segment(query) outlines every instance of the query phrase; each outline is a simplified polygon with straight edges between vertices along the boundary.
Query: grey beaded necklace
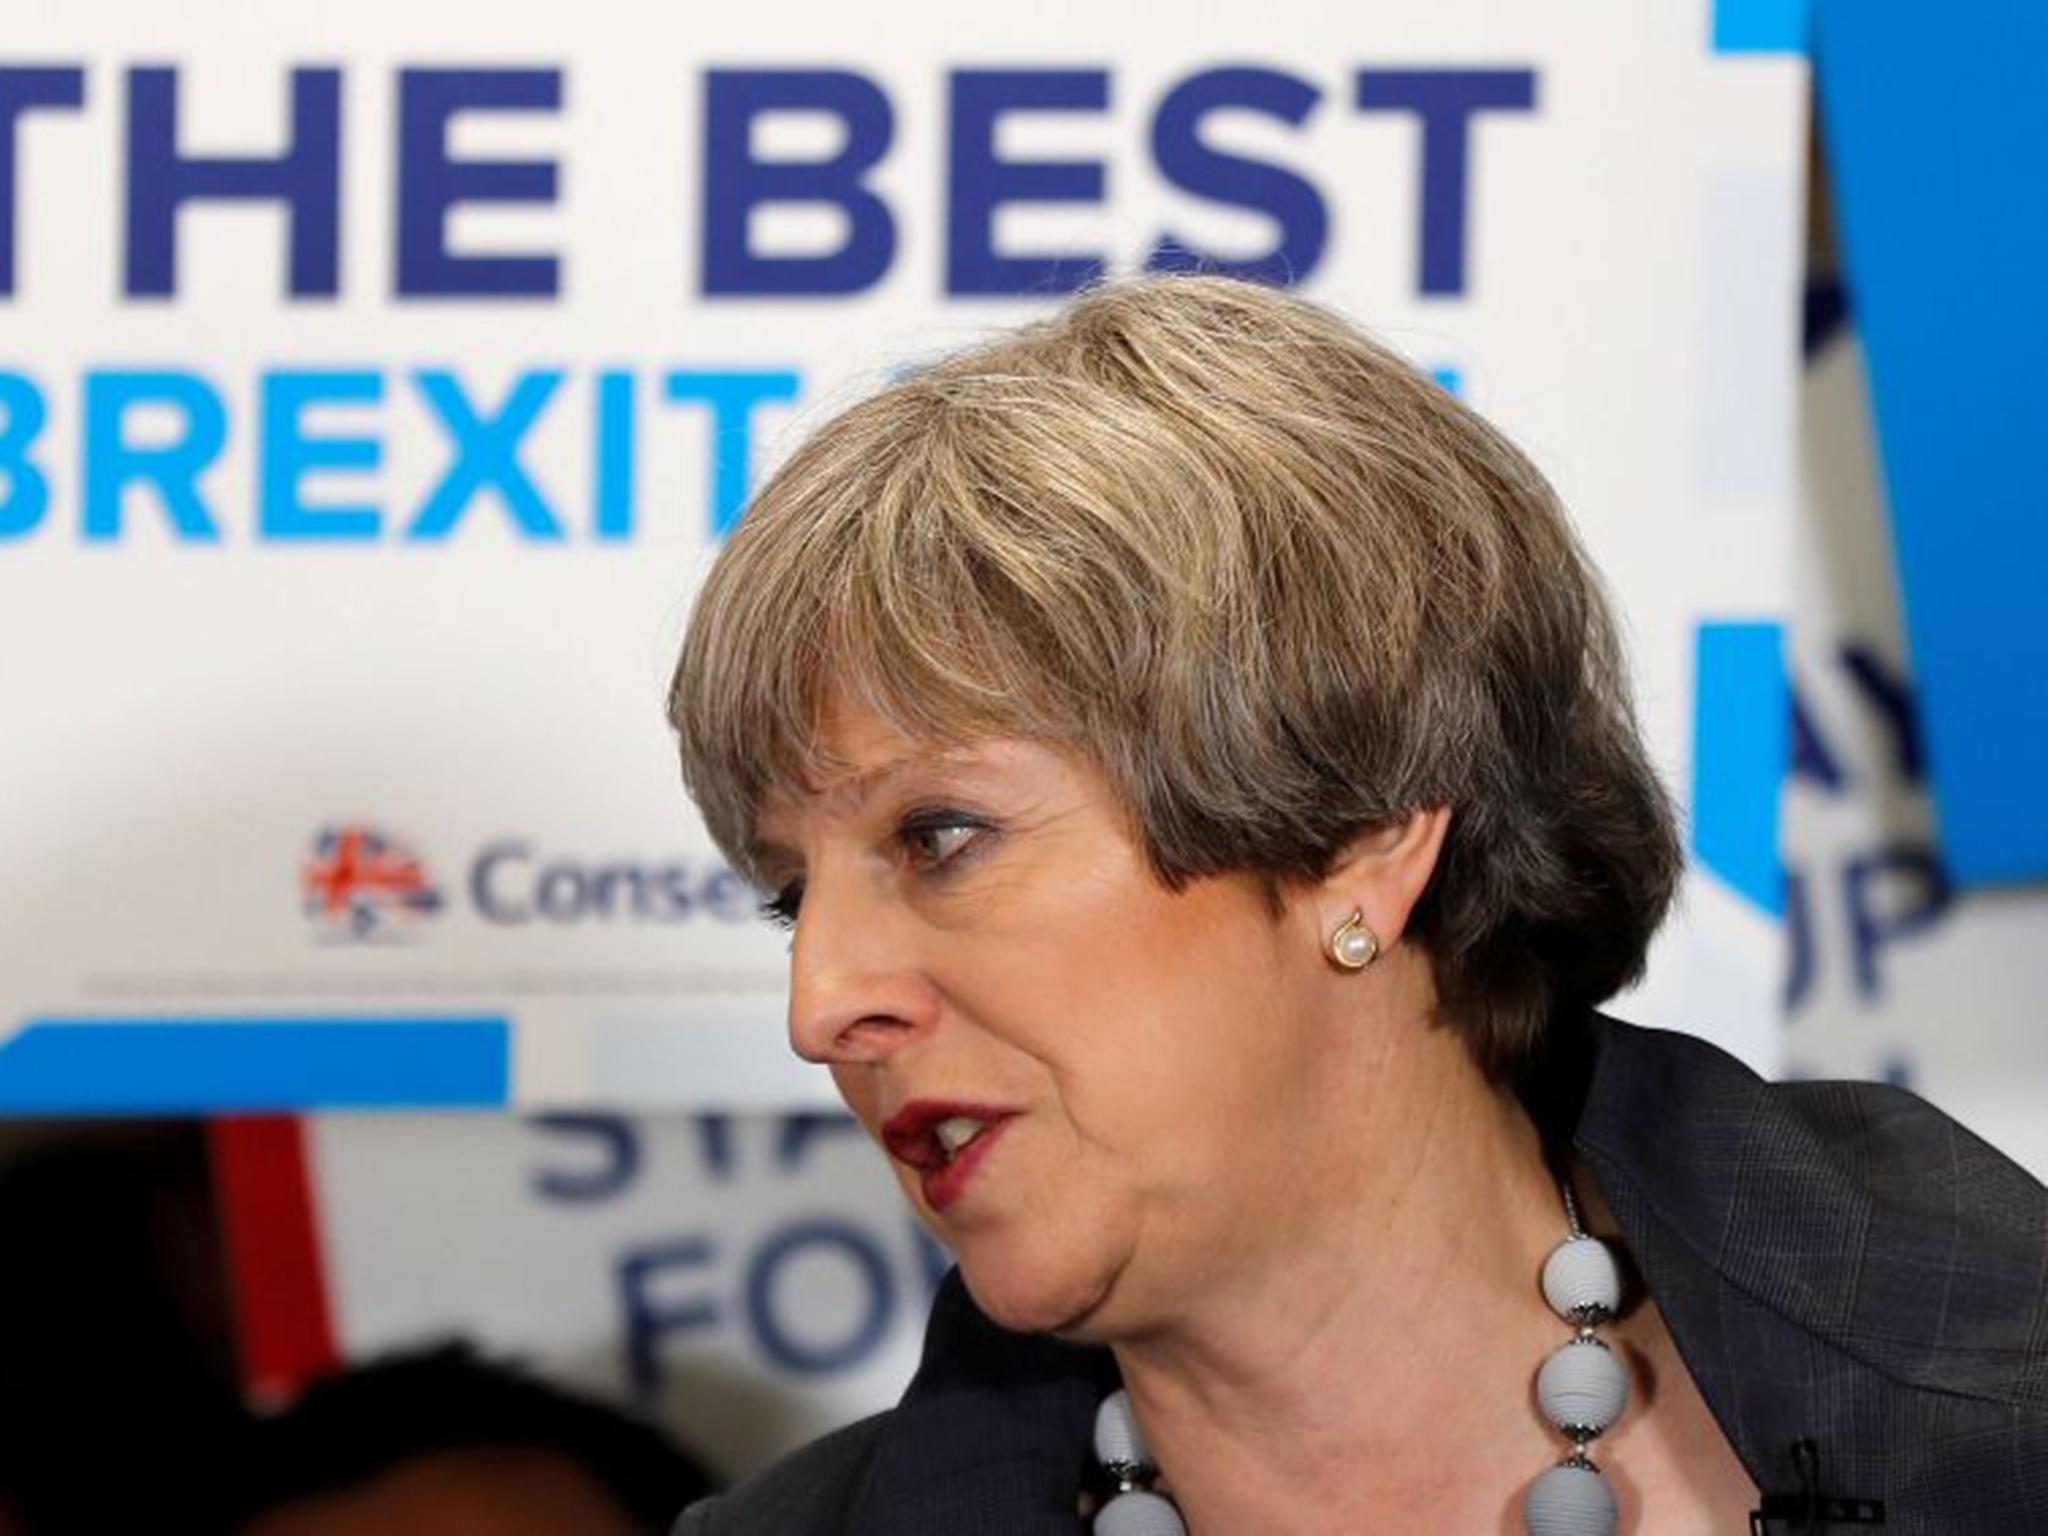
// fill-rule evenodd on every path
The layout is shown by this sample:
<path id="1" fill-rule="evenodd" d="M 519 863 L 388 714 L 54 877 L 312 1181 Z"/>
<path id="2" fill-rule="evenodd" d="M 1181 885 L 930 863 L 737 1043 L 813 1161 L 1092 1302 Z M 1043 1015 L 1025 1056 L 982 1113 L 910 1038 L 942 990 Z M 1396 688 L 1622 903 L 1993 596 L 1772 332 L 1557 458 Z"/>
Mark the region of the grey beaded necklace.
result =
<path id="1" fill-rule="evenodd" d="M 1618 1507 L 1610 1484 L 1588 1456 L 1588 1445 L 1616 1421 L 1626 1407 L 1630 1385 L 1625 1367 L 1596 1330 L 1616 1314 L 1620 1297 L 1620 1269 L 1608 1244 L 1584 1231 L 1575 1197 L 1567 1182 L 1561 1186 L 1569 1235 L 1550 1252 L 1542 1268 L 1541 1287 L 1547 1303 L 1576 1332 L 1545 1359 L 1537 1374 L 1535 1391 L 1546 1418 L 1572 1445 L 1562 1460 L 1535 1479 L 1523 1498 L 1524 1529 L 1528 1536 L 1614 1536 Z M 1159 1469 L 1142 1437 L 1126 1391 L 1119 1389 L 1100 1404 L 1094 1427 L 1094 1452 L 1117 1489 L 1093 1518 L 1093 1536 L 1187 1536 L 1187 1526 L 1171 1499 L 1154 1487 Z"/>

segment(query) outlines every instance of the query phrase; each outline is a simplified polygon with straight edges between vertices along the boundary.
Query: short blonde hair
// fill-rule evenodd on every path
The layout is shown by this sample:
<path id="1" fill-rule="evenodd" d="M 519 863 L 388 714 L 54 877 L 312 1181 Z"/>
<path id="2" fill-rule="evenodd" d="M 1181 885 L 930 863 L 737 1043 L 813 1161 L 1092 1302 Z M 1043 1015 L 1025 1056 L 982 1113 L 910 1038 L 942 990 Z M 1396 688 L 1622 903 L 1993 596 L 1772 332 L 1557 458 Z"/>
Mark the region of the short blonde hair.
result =
<path id="1" fill-rule="evenodd" d="M 819 706 L 842 688 L 911 735 L 945 743 L 1003 734 L 1075 750 L 1105 773 L 1160 879 L 1169 885 L 1236 870 L 1281 882 L 1317 880 L 1360 832 L 1440 804 L 1452 809 L 1447 842 L 1409 930 L 1432 960 L 1442 1022 L 1459 1030 L 1489 1076 L 1512 1079 L 1531 1059 L 1555 1010 L 1597 1003 L 1638 975 L 1681 866 L 1670 810 L 1640 745 L 1608 609 L 1552 491 L 1528 460 L 1487 423 L 1400 358 L 1330 312 L 1294 296 L 1230 279 L 1178 276 L 1113 283 L 1081 295 L 1055 316 L 954 356 L 850 408 L 820 428 L 761 490 L 711 570 L 691 620 L 669 700 L 686 781 L 721 849 L 751 876 L 754 822 L 765 797 L 815 781 Z"/>

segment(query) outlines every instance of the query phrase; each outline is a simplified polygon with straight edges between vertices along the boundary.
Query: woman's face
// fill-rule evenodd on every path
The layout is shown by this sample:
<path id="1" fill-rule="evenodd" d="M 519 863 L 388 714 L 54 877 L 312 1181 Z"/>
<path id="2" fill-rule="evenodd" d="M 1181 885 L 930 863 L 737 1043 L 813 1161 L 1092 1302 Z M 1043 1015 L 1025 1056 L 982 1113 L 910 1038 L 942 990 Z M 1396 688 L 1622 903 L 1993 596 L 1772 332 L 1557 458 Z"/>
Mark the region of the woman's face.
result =
<path id="1" fill-rule="evenodd" d="M 1153 876 L 1101 775 L 1050 748 L 1010 739 L 940 750 L 903 736 L 871 714 L 843 708 L 827 714 L 824 746 L 848 769 L 815 791 L 766 805 L 758 827 L 762 869 L 794 916 L 789 1030 L 799 1055 L 829 1064 L 848 1106 L 887 1151 L 912 1202 L 955 1255 L 980 1306 L 1007 1326 L 1099 1339 L 1147 1324 L 1197 1274 L 1221 1282 L 1241 1259 L 1256 1264 L 1314 1207 L 1323 1151 L 1315 1085 L 1329 1074 L 1315 1020 L 1327 1013 L 1331 972 L 1318 953 L 1317 916 L 1294 904 L 1277 915 L 1249 877 L 1211 877 L 1172 893 Z"/>

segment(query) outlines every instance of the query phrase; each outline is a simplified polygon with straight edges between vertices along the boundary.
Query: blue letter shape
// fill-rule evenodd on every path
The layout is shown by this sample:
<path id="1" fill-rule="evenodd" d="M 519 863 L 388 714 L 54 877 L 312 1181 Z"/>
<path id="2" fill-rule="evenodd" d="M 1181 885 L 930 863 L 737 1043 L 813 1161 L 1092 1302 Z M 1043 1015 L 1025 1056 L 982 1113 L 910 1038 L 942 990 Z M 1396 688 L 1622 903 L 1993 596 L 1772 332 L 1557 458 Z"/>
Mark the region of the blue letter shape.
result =
<path id="1" fill-rule="evenodd" d="M 7 484 L 7 497 L 0 505 L 0 538 L 17 538 L 38 528 L 47 510 L 49 498 L 47 475 L 27 457 L 47 419 L 46 405 L 41 390 L 31 378 L 15 372 L 0 372 L 0 409 L 5 411 L 6 427 L 0 434 L 0 476 Z"/>
<path id="2" fill-rule="evenodd" d="M 672 1302 L 657 1301 L 656 1292 L 672 1290 L 673 1282 L 666 1277 L 703 1270 L 716 1260 L 716 1247 L 709 1237 L 689 1236 L 672 1242 L 628 1250 L 619 1258 L 615 1278 L 625 1318 L 625 1348 L 628 1377 L 638 1392 L 651 1395 L 661 1382 L 660 1344 L 665 1335 L 694 1333 L 719 1327 L 722 1318 L 715 1299 L 702 1295 Z"/>
<path id="3" fill-rule="evenodd" d="M 461 256 L 446 249 L 446 219 L 451 208 L 462 202 L 526 202 L 552 204 L 557 198 L 557 166 L 547 161 L 455 161 L 448 158 L 447 130 L 450 119 L 465 110 L 557 111 L 561 101 L 561 72 L 557 69 L 407 69 L 400 72 L 400 173 L 395 285 L 399 297 L 552 296 L 559 290 L 558 260 L 554 255 Z"/>
<path id="4" fill-rule="evenodd" d="M 1360 71 L 1356 79 L 1356 105 L 1363 111 L 1412 111 L 1421 119 L 1420 230 L 1420 292 L 1432 295 L 1453 295 L 1465 292 L 1471 119 L 1482 111 L 1532 111 L 1535 106 L 1535 72 L 1527 69 L 1457 70 L 1434 69 Z"/>
<path id="5" fill-rule="evenodd" d="M 841 295 L 862 291 L 882 278 L 894 256 L 897 231 L 890 211 L 862 178 L 887 153 L 893 138 L 893 113 L 886 95 L 867 77 L 847 71 L 714 70 L 707 72 L 701 280 L 705 294 Z M 850 228 L 839 250 L 807 257 L 755 255 L 750 242 L 750 216 L 755 208 L 772 203 L 826 204 L 844 210 Z M 817 162 L 761 162 L 751 154 L 752 125 L 759 115 L 775 112 L 829 112 L 845 126 L 845 142 L 836 156 Z"/>
<path id="6" fill-rule="evenodd" d="M 18 142 L 17 123 L 21 116 L 36 107 L 79 108 L 84 101 L 84 72 L 78 67 L 0 67 L 0 297 L 13 294 L 15 283 Z"/>
<path id="7" fill-rule="evenodd" d="M 169 297 L 176 288 L 176 215 L 183 202 L 207 200 L 282 201 L 290 212 L 288 291 L 293 297 L 334 296 L 338 290 L 340 71 L 331 67 L 292 70 L 290 146 L 277 158 L 186 158 L 177 150 L 177 73 L 172 68 L 150 67 L 130 70 L 127 169 L 126 293 L 130 296 Z"/>
<path id="8" fill-rule="evenodd" d="M 781 1369 L 799 1375 L 824 1375 L 852 1368 L 879 1346 L 897 1302 L 895 1283 L 879 1244 L 862 1229 L 830 1216 L 797 1221 L 770 1236 L 748 1265 L 745 1287 L 747 1317 L 763 1353 Z M 777 1309 L 775 1282 L 783 1267 L 808 1251 L 843 1254 L 857 1274 L 866 1305 L 854 1327 L 838 1342 L 818 1342 L 801 1338 L 785 1327 Z"/>
<path id="9" fill-rule="evenodd" d="M 198 376 L 182 371 L 138 372 L 87 372 L 85 384 L 82 534 L 88 542 L 111 542 L 121 537 L 123 492 L 131 480 L 154 485 L 177 539 L 197 543 L 219 543 L 222 537 L 199 492 L 198 477 L 218 456 L 226 440 L 226 414 L 218 392 Z M 125 440 L 125 419 L 130 406 L 151 403 L 169 406 L 183 413 L 186 428 L 176 442 L 156 447 L 134 447 Z"/>
<path id="10" fill-rule="evenodd" d="M 751 489 L 753 411 L 759 404 L 797 399 L 800 386 L 799 375 L 792 371 L 672 371 L 665 378 L 666 399 L 674 403 L 702 402 L 711 406 L 713 443 L 710 501 L 712 538 L 724 538 L 738 522 Z"/>
<path id="11" fill-rule="evenodd" d="M 1100 256 L 1081 254 L 1005 256 L 994 250 L 994 219 L 1002 204 L 1018 201 L 1100 203 L 1107 179 L 1100 161 L 1006 162 L 996 156 L 995 135 L 998 119 L 1012 110 L 1105 111 L 1110 101 L 1107 70 L 1055 71 L 956 71 L 951 80 L 952 112 L 948 182 L 947 293 L 954 295 L 1053 294 L 1078 290 L 1099 278 L 1105 264 Z"/>
<path id="12" fill-rule="evenodd" d="M 1196 269 L 1289 287 L 1307 280 L 1321 260 L 1328 237 L 1325 202 L 1312 183 L 1291 171 L 1210 148 L 1199 138 L 1203 119 L 1212 111 L 1229 107 L 1261 112 L 1299 128 L 1320 101 L 1320 91 L 1297 76 L 1262 68 L 1220 68 L 1192 75 L 1170 91 L 1155 115 L 1152 132 L 1153 154 L 1162 174 L 1174 185 L 1208 199 L 1262 212 L 1277 224 L 1281 237 L 1270 252 L 1249 260 L 1230 260 L 1199 253 L 1171 233 L 1163 236 L 1146 261 L 1152 270 Z"/>
<path id="13" fill-rule="evenodd" d="M 599 1202 L 625 1195 L 637 1178 L 644 1162 L 640 1133 L 632 1121 L 623 1116 L 594 1113 L 557 1113 L 536 1116 L 528 1123 L 535 1131 L 586 1138 L 598 1154 L 595 1165 L 583 1171 L 554 1167 L 537 1167 L 529 1178 L 529 1189 L 541 1200 L 575 1204 Z"/>
<path id="14" fill-rule="evenodd" d="M 1879 960 L 1882 951 L 1935 925 L 1953 902 L 1953 891 L 1940 862 L 1931 850 L 1907 844 L 1892 844 L 1850 860 L 1842 870 L 1843 897 L 1850 921 L 1850 936 L 1857 993 L 1866 1002 L 1878 1001 L 1883 991 Z M 1902 882 L 1900 898 L 1889 903 L 1880 902 L 1879 887 L 1892 885 L 1895 877 Z"/>
<path id="15" fill-rule="evenodd" d="M 518 445 L 562 382 L 561 370 L 535 370 L 522 373 L 502 408 L 492 417 L 479 417 L 454 375 L 446 370 L 421 370 L 413 378 L 441 420 L 456 454 L 442 481 L 417 514 L 406 536 L 411 541 L 444 541 L 477 492 L 494 485 L 525 538 L 558 543 L 566 537 L 562 527 L 517 460 Z"/>
<path id="16" fill-rule="evenodd" d="M 300 497 L 301 477 L 312 470 L 375 470 L 381 462 L 381 443 L 376 437 L 307 437 L 300 414 L 307 405 L 323 403 L 379 403 L 383 396 L 383 375 L 373 371 L 313 371 L 273 370 L 261 376 L 262 422 L 259 505 L 259 537 L 272 540 L 339 541 L 375 541 L 382 524 L 378 507 L 369 503 L 322 507 L 307 505 Z"/>
<path id="17" fill-rule="evenodd" d="M 616 542 L 631 538 L 635 502 L 636 432 L 634 378 L 628 370 L 608 369 L 598 372 L 594 424 L 596 448 L 593 477 L 594 535 L 599 541 Z"/>
<path id="18" fill-rule="evenodd" d="M 1784 902 L 1783 868 L 1779 846 L 1781 793 L 1791 760 L 1791 702 L 1783 655 L 1783 629 L 1777 622 L 1702 621 L 1696 630 L 1692 810 L 1692 849 L 1697 861 L 1773 918 L 1782 914 Z"/>

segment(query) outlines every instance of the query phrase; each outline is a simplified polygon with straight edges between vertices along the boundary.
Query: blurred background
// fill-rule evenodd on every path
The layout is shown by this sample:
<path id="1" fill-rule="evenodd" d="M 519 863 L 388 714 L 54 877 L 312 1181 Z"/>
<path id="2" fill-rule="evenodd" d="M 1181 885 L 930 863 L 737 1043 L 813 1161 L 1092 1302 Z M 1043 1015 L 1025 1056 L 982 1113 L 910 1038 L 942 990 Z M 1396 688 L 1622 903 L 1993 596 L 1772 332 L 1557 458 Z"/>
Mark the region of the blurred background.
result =
<path id="1" fill-rule="evenodd" d="M 10 1 L 0 47 L 0 1532 L 660 1531 L 686 1500 L 899 1393 L 946 1257 L 911 1221 L 885 1165 L 781 1038 L 781 946 L 682 798 L 661 703 L 693 587 L 759 480 L 820 417 L 944 349 L 1045 312 L 1100 273 L 1196 267 L 1298 286 L 1372 328 L 1505 428 L 1553 478 L 1616 594 L 1654 754 L 1685 809 L 1692 868 L 1648 980 L 1612 1011 L 1708 1036 L 1770 1075 L 1879 1077 L 1920 1091 L 2039 1175 L 2048 1174 L 2048 506 L 2031 458 L 2046 407 L 2048 213 L 2032 195 L 2048 121 L 2048 21 L 2017 4 L 1962 0 L 1935 18 L 1896 0 L 1593 0 L 1563 8 L 1458 0 L 1121 7 L 1055 1 L 997 16 L 903 0 L 875 9 L 797 1 L 681 20 L 618 0 L 540 7 Z"/>

